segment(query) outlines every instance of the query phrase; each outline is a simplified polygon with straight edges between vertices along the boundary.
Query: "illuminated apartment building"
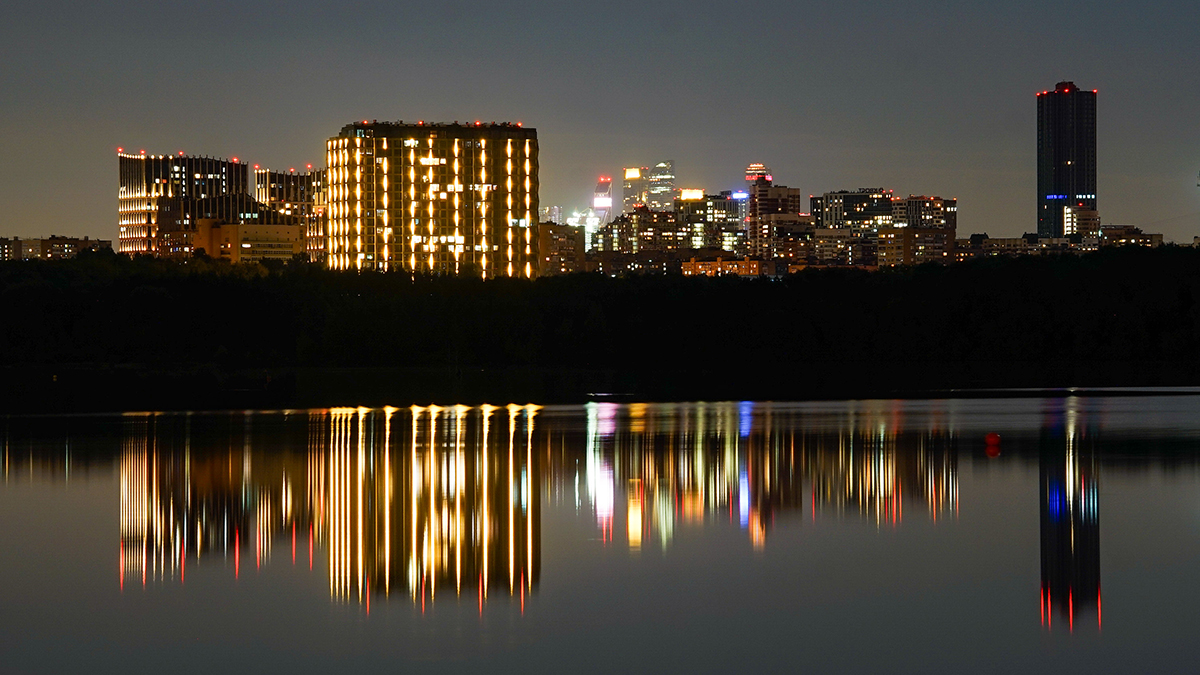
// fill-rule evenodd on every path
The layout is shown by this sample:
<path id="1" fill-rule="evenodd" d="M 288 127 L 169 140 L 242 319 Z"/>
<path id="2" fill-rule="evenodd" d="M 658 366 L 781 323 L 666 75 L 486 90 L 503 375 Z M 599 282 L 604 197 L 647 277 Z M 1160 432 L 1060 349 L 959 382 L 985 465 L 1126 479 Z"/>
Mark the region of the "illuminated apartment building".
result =
<path id="1" fill-rule="evenodd" d="M 108 240 L 92 239 L 52 235 L 47 238 L 26 238 L 0 239 L 0 260 L 57 260 L 74 258 L 81 252 L 87 250 L 95 251 L 112 250 L 112 242 Z"/>
<path id="2" fill-rule="evenodd" d="M 563 225 L 552 222 L 544 222 L 537 225 L 538 241 L 538 249 L 541 256 L 540 275 L 566 274 L 583 271 L 586 251 L 585 240 L 585 229 L 579 226 Z"/>
<path id="3" fill-rule="evenodd" d="M 392 122 L 358 122 L 348 125 L 327 142 L 327 157 L 326 264 L 332 269 L 391 270 L 445 274 L 475 274 L 484 277 L 535 277 L 539 268 L 535 230 L 538 208 L 538 144 L 536 130 L 509 123 L 439 124 Z"/>
<path id="4" fill-rule="evenodd" d="M 911 195 L 907 198 L 896 198 L 892 199 L 891 226 L 878 227 L 876 231 L 877 260 L 879 266 L 915 265 L 927 262 L 949 262 L 953 260 L 957 220 L 957 200 Z"/>
<path id="5" fill-rule="evenodd" d="M 745 232 L 742 215 L 749 197 L 747 192 L 723 192 L 719 195 L 706 195 L 701 191 L 682 190 L 680 198 L 675 203 L 676 220 L 691 231 L 691 248 L 714 248 L 743 253 L 745 246 Z"/>
<path id="6" fill-rule="evenodd" d="M 802 207 L 802 197 L 799 189 L 772 184 L 768 175 L 759 175 L 749 188 L 749 213 L 746 225 L 748 251 L 750 255 L 765 260 L 777 257 L 775 246 L 775 232 L 778 226 L 786 226 L 793 229 L 800 225 L 799 217 Z M 772 216 L 784 216 L 783 220 Z"/>
<path id="7" fill-rule="evenodd" d="M 152 254 L 156 252 L 161 213 L 166 201 L 204 199 L 223 196 L 248 193 L 248 166 L 234 158 L 230 160 L 186 155 L 147 155 L 144 151 L 134 154 L 119 149 L 118 224 L 118 252 L 129 254 Z"/>

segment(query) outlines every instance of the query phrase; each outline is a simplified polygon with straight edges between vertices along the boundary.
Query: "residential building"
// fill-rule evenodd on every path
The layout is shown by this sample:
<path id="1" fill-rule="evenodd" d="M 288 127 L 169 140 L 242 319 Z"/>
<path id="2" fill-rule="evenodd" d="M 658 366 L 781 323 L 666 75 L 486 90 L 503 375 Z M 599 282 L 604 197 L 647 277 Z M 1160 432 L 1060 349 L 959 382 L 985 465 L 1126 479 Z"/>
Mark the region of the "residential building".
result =
<path id="1" fill-rule="evenodd" d="M 81 252 L 87 250 L 95 251 L 112 250 L 112 240 L 107 240 L 52 235 L 45 238 L 20 238 L 0 239 L 0 260 L 57 260 L 74 258 Z"/>
<path id="2" fill-rule="evenodd" d="M 189 155 L 147 155 L 144 150 L 136 154 L 118 150 L 118 252 L 130 254 L 155 254 L 160 216 L 164 208 L 164 202 L 172 202 L 171 210 L 179 211 L 179 202 L 248 193 L 249 167 L 234 158 L 230 160 Z"/>
<path id="3" fill-rule="evenodd" d="M 551 275 L 566 274 L 583 271 L 586 258 L 585 232 L 583 227 L 559 224 L 551 222 L 543 222 L 537 226 L 539 254 L 541 258 L 539 267 L 541 275 Z"/>
<path id="4" fill-rule="evenodd" d="M 887 227 L 879 230 L 877 240 L 877 263 L 879 267 L 903 265 L 917 265 L 929 262 L 945 263 L 954 261 L 955 230 L 944 228 L 907 227 Z"/>
<path id="5" fill-rule="evenodd" d="M 450 274 L 471 274 L 485 277 L 536 277 L 538 260 L 535 216 L 538 212 L 538 141 L 536 131 L 516 123 L 443 124 L 365 121 L 349 124 L 327 142 L 328 182 L 327 265 L 334 269 L 367 269 Z"/>
<path id="6" fill-rule="evenodd" d="M 741 253 L 745 242 L 745 228 L 742 215 L 748 198 L 748 194 L 741 198 L 735 198 L 732 192 L 723 192 L 718 195 L 696 194 L 684 190 L 675 204 L 675 215 L 679 224 L 690 232 L 690 248 L 718 248 L 728 251 Z"/>
<path id="7" fill-rule="evenodd" d="M 1129 225 L 1102 226 L 1100 240 L 1101 246 L 1126 246 L 1131 245 L 1153 247 L 1162 246 L 1164 236 L 1160 233 L 1145 233 L 1139 228 Z"/>
<path id="8" fill-rule="evenodd" d="M 747 258 L 737 259 L 726 259 L 718 256 L 715 260 L 698 260 L 693 256 L 689 261 L 682 262 L 681 271 L 684 276 L 711 276 L 736 275 L 742 277 L 757 277 L 763 274 L 762 261 Z"/>
<path id="9" fill-rule="evenodd" d="M 21 240 L 18 238 L 6 238 L 0 237 L 0 261 L 15 260 L 21 259 Z"/>
<path id="10" fill-rule="evenodd" d="M 789 222 L 801 213 L 803 206 L 803 198 L 799 189 L 774 184 L 769 180 L 770 176 L 758 176 L 755 181 L 749 188 L 749 211 L 747 225 L 747 248 L 749 255 L 765 260 L 776 258 L 775 241 L 775 225 L 780 222 Z M 781 215 L 787 217 L 782 221 L 769 216 Z"/>

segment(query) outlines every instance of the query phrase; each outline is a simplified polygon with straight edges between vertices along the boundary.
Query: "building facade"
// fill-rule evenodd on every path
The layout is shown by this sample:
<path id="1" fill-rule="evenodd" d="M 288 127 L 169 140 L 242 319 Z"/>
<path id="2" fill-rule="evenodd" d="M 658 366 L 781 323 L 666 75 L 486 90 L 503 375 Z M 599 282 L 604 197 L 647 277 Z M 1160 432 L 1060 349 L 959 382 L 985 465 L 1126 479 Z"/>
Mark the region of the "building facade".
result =
<path id="1" fill-rule="evenodd" d="M 746 225 L 747 237 L 747 250 L 749 255 L 764 260 L 776 258 L 775 241 L 776 227 L 793 224 L 798 219 L 803 207 L 803 198 L 799 189 L 773 184 L 768 175 L 761 175 L 749 186 L 749 213 Z"/>
<path id="2" fill-rule="evenodd" d="M 1038 235 L 1042 237 L 1062 237 L 1067 234 L 1065 209 L 1069 207 L 1097 210 L 1096 91 L 1082 91 L 1072 82 L 1059 82 L 1053 91 L 1042 91 L 1037 96 L 1038 120 L 1037 163 Z"/>
<path id="3" fill-rule="evenodd" d="M 327 142 L 327 202 L 326 263 L 331 269 L 390 270 L 443 274 L 473 274 L 483 277 L 536 277 L 538 266 L 536 227 L 538 210 L 538 143 L 536 130 L 509 123 L 439 124 L 364 121 L 349 124 Z"/>
<path id="4" fill-rule="evenodd" d="M 291 168 L 288 172 L 273 171 L 255 165 L 255 199 L 286 216 L 295 216 L 305 227 L 306 246 L 304 251 L 312 262 L 323 262 L 326 242 L 324 223 L 325 170 L 313 170 L 310 164 L 303 173 Z"/>
<path id="5" fill-rule="evenodd" d="M 81 252 L 86 250 L 95 251 L 112 250 L 112 240 L 106 240 L 52 235 L 45 238 L 0 238 L 0 260 L 58 260 L 74 258 Z"/>
<path id="6" fill-rule="evenodd" d="M 675 203 L 676 221 L 690 232 L 691 248 L 716 248 L 740 254 L 745 254 L 745 227 L 743 221 L 743 214 L 748 197 L 745 193 L 738 193 L 739 197 L 735 198 L 734 193 L 726 191 L 718 195 L 701 194 L 698 198 L 683 191 L 680 198 Z"/>
<path id="7" fill-rule="evenodd" d="M 123 149 L 119 151 L 118 220 L 118 252 L 129 254 L 155 254 L 161 214 L 167 209 L 179 211 L 181 202 L 186 201 L 249 193 L 249 167 L 234 158 L 230 160 L 186 155 L 154 155 L 126 153 Z"/>
<path id="8" fill-rule="evenodd" d="M 539 274 L 547 276 L 575 273 L 583 271 L 586 257 L 585 232 L 583 227 L 547 222 L 542 222 L 537 225 L 538 249 L 540 257 Z"/>

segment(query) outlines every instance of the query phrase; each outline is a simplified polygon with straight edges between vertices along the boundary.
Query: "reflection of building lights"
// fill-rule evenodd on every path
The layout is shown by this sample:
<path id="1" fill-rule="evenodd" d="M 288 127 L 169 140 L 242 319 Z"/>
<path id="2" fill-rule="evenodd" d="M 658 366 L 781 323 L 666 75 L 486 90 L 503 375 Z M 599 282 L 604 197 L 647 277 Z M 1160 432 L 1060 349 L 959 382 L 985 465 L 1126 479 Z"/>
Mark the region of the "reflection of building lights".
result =
<path id="1" fill-rule="evenodd" d="M 242 539 L 252 547 L 257 568 L 270 564 L 272 548 L 281 541 L 291 549 L 290 561 L 296 564 L 297 530 L 307 529 L 310 570 L 319 544 L 327 550 L 330 597 L 369 603 L 371 594 L 390 595 L 395 576 L 415 602 L 432 601 L 443 587 L 459 594 L 478 585 L 481 602 L 490 587 L 502 582 L 523 598 L 540 576 L 540 494 L 532 444 L 535 406 L 511 406 L 507 416 L 497 418 L 494 408 L 412 408 L 410 425 L 394 425 L 397 410 L 337 409 L 312 413 L 307 465 L 279 464 L 279 457 L 268 453 L 252 475 L 248 428 L 244 447 L 218 459 L 160 460 L 147 446 L 153 441 L 154 427 L 141 419 L 132 422 L 128 451 L 122 457 L 122 492 L 121 585 L 129 572 L 157 578 L 183 573 L 182 556 L 215 548 L 232 556 L 235 577 L 240 575 Z M 170 489 L 158 490 L 162 480 Z"/>
<path id="2" fill-rule="evenodd" d="M 631 549 L 640 549 L 642 540 L 642 503 L 641 482 L 636 480 L 630 483 L 627 505 L 627 532 Z"/>

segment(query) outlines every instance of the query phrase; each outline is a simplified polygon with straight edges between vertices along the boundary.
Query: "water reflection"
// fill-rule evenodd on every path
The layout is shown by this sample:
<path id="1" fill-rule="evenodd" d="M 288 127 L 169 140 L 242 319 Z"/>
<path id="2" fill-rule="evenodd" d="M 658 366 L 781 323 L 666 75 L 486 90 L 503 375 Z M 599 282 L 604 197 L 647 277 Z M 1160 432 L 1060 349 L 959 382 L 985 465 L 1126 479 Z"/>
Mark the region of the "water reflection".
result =
<path id="1" fill-rule="evenodd" d="M 120 460 L 121 514 L 121 578 L 184 580 L 189 559 L 201 561 L 207 553 L 231 559 L 235 578 L 252 557 L 256 568 L 268 563 L 280 546 L 290 547 L 291 564 L 297 562 L 297 547 L 311 569 L 316 555 L 323 555 L 332 598 L 369 603 L 371 594 L 403 593 L 422 605 L 442 591 L 477 596 L 480 604 L 496 589 L 522 598 L 536 585 L 540 572 L 540 475 L 531 440 L 536 407 L 483 408 L 347 409 L 309 412 L 307 453 L 254 449 L 251 416 L 246 416 L 240 447 L 194 449 L 190 418 L 158 417 L 127 419 Z M 182 433 L 183 452 L 171 452 L 160 444 Z"/>
<path id="2" fill-rule="evenodd" d="M 1075 407 L 1054 405 L 1049 409 L 1041 434 L 1039 466 L 1041 549 L 1041 619 L 1044 626 L 1052 629 L 1055 625 L 1055 613 L 1073 631 L 1077 617 L 1094 609 L 1098 627 L 1101 623 L 1100 538 L 1098 485 L 1099 467 L 1094 451 L 1092 434 L 1081 422 L 1079 412 Z"/>
<path id="3" fill-rule="evenodd" d="M 417 606 L 448 600 L 479 606 L 498 596 L 523 603 L 538 587 L 542 571 L 542 512 L 575 513 L 603 546 L 642 557 L 670 549 L 686 528 L 726 528 L 760 552 L 812 525 L 851 520 L 885 530 L 913 522 L 954 529 L 959 511 L 959 451 L 980 469 L 1013 461 L 1037 467 L 1040 537 L 1026 536 L 1029 561 L 1040 547 L 1040 621 L 1051 631 L 1101 619 L 1099 508 L 1103 416 L 1088 411 L 1075 399 L 1045 402 L 1036 423 L 1006 437 L 1003 458 L 988 460 L 979 427 L 965 431 L 945 404 L 935 403 L 915 416 L 895 402 L 849 403 L 821 407 L 739 403 L 590 405 L 580 408 L 544 409 L 534 406 L 314 410 L 296 413 L 205 415 L 129 415 L 118 420 L 119 433 L 20 447 L 5 438 L 4 479 L 59 480 L 109 464 L 119 470 L 119 584 L 186 583 L 189 566 L 224 566 L 233 579 L 273 563 L 306 567 L 327 580 L 330 599 L 354 604 L 397 598 Z"/>
<path id="4" fill-rule="evenodd" d="M 756 548 L 763 549 L 776 518 L 801 515 L 807 505 L 815 521 L 819 515 L 840 518 L 855 514 L 892 527 L 902 522 L 905 501 L 917 502 L 933 521 L 958 511 L 956 453 L 952 436 L 938 424 L 918 432 L 901 431 L 890 410 L 850 410 L 833 426 L 812 423 L 803 412 L 743 402 L 727 404 L 589 405 L 586 409 L 586 464 L 573 471 L 571 452 L 559 453 L 553 474 L 559 481 L 567 477 L 575 486 L 584 485 L 602 538 L 610 542 L 619 531 L 634 550 L 653 540 L 665 550 L 679 525 L 697 525 L 716 518 L 738 523 Z M 544 430 L 549 447 L 569 448 L 571 429 L 557 429 L 551 420 Z M 568 486 L 558 483 L 553 492 L 560 497 Z M 619 493 L 625 493 L 622 504 L 615 501 Z"/>

